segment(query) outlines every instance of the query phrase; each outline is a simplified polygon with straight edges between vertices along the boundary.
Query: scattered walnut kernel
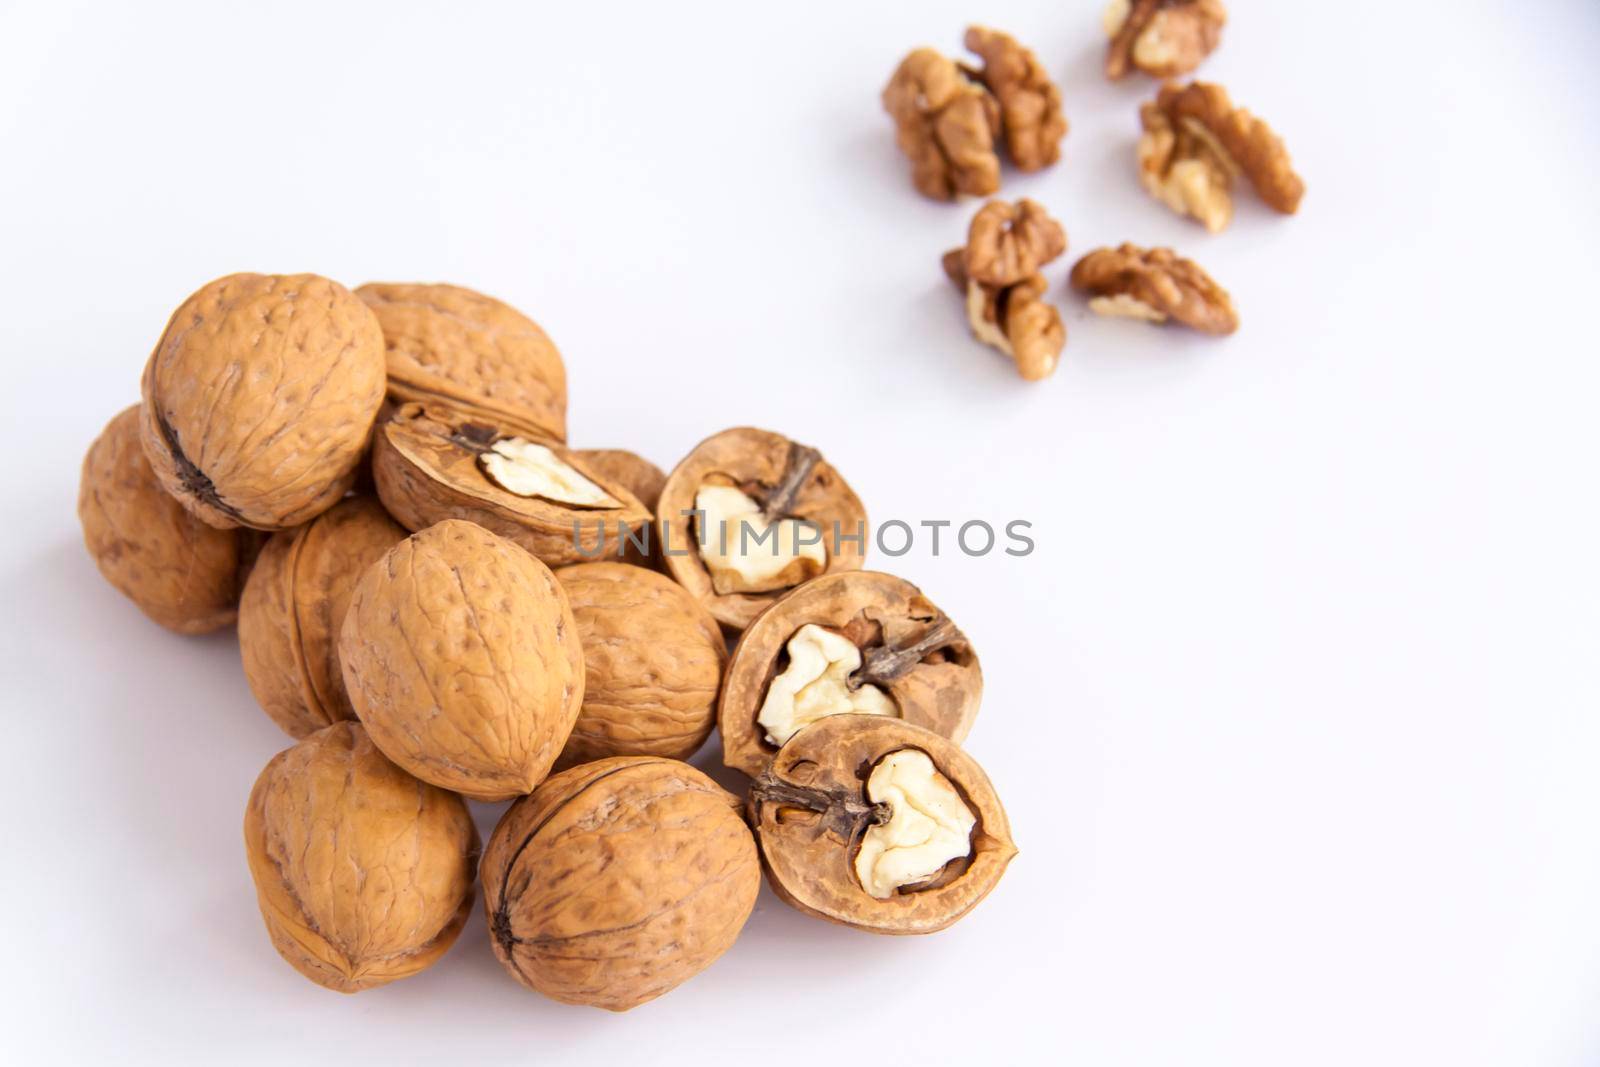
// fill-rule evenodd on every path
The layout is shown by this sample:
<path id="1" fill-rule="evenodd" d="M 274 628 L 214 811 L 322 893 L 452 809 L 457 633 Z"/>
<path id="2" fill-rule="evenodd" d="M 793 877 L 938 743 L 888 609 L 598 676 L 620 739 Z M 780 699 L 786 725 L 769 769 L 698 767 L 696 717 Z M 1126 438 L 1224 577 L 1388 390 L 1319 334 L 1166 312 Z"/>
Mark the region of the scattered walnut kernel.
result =
<path id="1" fill-rule="evenodd" d="M 1184 86 L 1168 82 L 1154 100 L 1142 106 L 1140 116 L 1144 132 L 1137 147 L 1141 181 L 1151 194 L 1177 212 L 1198 218 L 1212 233 L 1225 228 L 1232 214 L 1231 187 L 1234 177 L 1244 175 L 1267 205 L 1284 214 L 1296 213 L 1305 185 L 1295 172 L 1281 139 L 1265 123 L 1242 108 L 1235 108 L 1222 86 L 1196 81 Z"/>
<path id="2" fill-rule="evenodd" d="M 1014 204 L 999 200 L 988 201 L 975 215 L 969 226 L 968 243 L 964 252 L 967 277 L 986 285 L 1002 287 L 1017 283 L 1063 253 L 1067 243 L 1065 231 L 1036 201 L 1024 198 Z"/>
<path id="3" fill-rule="evenodd" d="M 989 202 L 976 214 L 970 226 L 967 246 L 947 252 L 942 261 L 946 275 L 966 294 L 968 320 L 975 338 L 1011 356 L 1025 380 L 1040 380 L 1053 373 L 1065 343 L 1065 328 L 1056 309 L 1042 299 L 1048 287 L 1038 269 L 1061 254 L 1066 248 L 1065 230 L 1036 203 L 1025 198 L 1014 205 L 999 201 Z"/>
<path id="4" fill-rule="evenodd" d="M 1147 251 L 1126 242 L 1116 249 L 1102 248 L 1086 254 L 1071 270 L 1070 285 L 1090 295 L 1090 308 L 1099 314 L 1129 317 L 1157 323 L 1171 319 L 1204 333 L 1223 335 L 1236 331 L 1239 319 L 1228 294 L 1198 265 L 1162 247 Z"/>
<path id="5" fill-rule="evenodd" d="M 1167 78 L 1190 73 L 1217 47 L 1226 18 L 1226 10 L 1221 0 L 1112 0 L 1103 17 L 1103 24 L 1109 39 L 1105 67 L 1107 78 L 1121 79 L 1131 67 L 1153 77 Z"/>
<path id="6" fill-rule="evenodd" d="M 1068 124 L 1062 112 L 1060 92 L 1031 50 L 1003 32 L 974 25 L 965 32 L 965 47 L 982 58 L 983 69 L 969 72 L 983 83 L 998 101 L 1006 149 L 1019 169 L 1025 172 L 1036 171 L 1056 162 L 1060 155 L 1060 142 L 1067 132 Z"/>
<path id="7" fill-rule="evenodd" d="M 918 48 L 904 58 L 881 94 L 882 103 L 897 125 L 897 143 L 911 161 L 913 184 L 930 199 L 953 200 L 959 195 L 986 196 L 998 191 L 1000 178 L 994 139 L 1000 127 L 999 105 L 982 85 L 970 79 L 953 61 L 929 48 Z"/>

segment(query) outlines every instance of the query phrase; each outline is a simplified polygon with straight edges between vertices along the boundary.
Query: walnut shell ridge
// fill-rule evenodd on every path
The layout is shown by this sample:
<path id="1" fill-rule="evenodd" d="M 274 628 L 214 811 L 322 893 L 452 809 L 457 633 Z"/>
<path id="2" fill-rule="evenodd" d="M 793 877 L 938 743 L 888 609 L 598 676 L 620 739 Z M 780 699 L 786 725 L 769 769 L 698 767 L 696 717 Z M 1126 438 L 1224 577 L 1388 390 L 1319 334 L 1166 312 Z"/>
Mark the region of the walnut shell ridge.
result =
<path id="1" fill-rule="evenodd" d="M 543 780 L 570 734 L 584 696 L 584 666 L 578 630 L 564 591 L 549 569 L 520 547 L 472 523 L 449 519 L 405 539 L 369 568 L 358 583 L 341 630 L 339 649 L 345 686 L 357 715 L 388 758 L 426 782 L 481 800 L 502 800 L 529 792 Z"/>
<path id="2" fill-rule="evenodd" d="M 340 722 L 324 728 L 271 759 L 251 792 L 244 823 L 246 854 L 264 921 L 279 955 L 312 981 L 339 992 L 354 993 L 418 973 L 438 960 L 456 939 L 472 907 L 478 835 L 462 798 L 409 777 L 380 753 L 358 723 Z"/>
<path id="3" fill-rule="evenodd" d="M 492 835 L 482 864 L 485 905 L 495 955 L 520 983 L 559 1001 L 624 1011 L 662 995 L 709 966 L 731 946 L 752 911 L 760 885 L 759 863 L 753 837 L 737 811 L 738 801 L 695 768 L 679 761 L 647 757 L 619 757 L 585 764 L 554 775 L 529 796 L 511 805 Z"/>
<path id="4" fill-rule="evenodd" d="M 337 502 L 352 485 L 384 394 L 383 339 L 374 314 L 343 286 L 315 275 L 236 274 L 213 281 L 188 298 L 174 313 L 147 364 L 143 375 L 142 441 L 148 459 L 164 487 L 206 523 L 222 528 L 245 526 L 270 531 L 301 525 Z"/>

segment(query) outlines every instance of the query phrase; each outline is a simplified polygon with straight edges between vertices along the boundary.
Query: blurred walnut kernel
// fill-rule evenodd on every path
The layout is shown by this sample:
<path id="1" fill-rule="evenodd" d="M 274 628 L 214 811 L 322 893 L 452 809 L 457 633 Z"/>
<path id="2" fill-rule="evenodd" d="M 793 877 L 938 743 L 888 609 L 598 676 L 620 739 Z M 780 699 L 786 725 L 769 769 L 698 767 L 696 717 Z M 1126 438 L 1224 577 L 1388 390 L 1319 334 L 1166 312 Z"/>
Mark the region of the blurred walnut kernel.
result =
<path id="1" fill-rule="evenodd" d="M 1107 78 L 1120 79 L 1132 68 L 1154 77 L 1167 78 L 1190 73 L 1217 47 L 1226 18 L 1226 10 L 1221 0 L 1113 0 L 1103 15 L 1103 24 L 1109 39 L 1105 67 Z"/>
<path id="2" fill-rule="evenodd" d="M 1061 94 L 1031 50 L 1003 32 L 974 25 L 966 31 L 964 41 L 966 48 L 982 58 L 983 68 L 970 73 L 987 87 L 999 104 L 1002 130 L 1007 151 L 1018 168 L 1025 172 L 1036 171 L 1056 162 L 1060 155 L 1060 143 L 1069 128 L 1061 108 Z"/>
<path id="3" fill-rule="evenodd" d="M 881 94 L 882 103 L 897 125 L 897 144 L 911 161 L 913 184 L 927 197 L 950 201 L 959 195 L 986 196 L 998 191 L 1000 179 L 994 140 L 1000 125 L 999 106 L 989 93 L 948 58 L 929 48 L 918 48 L 904 58 Z"/>
<path id="4" fill-rule="evenodd" d="M 1038 203 L 1025 199 L 1013 204 L 993 200 L 980 209 L 970 225 L 967 246 L 946 253 L 942 261 L 945 273 L 966 296 L 968 321 L 975 338 L 1011 356 L 1023 378 L 1032 381 L 1048 377 L 1056 367 L 1065 342 L 1065 329 L 1057 310 L 1042 298 L 1049 287 L 1038 270 L 1066 250 L 1066 236 L 1062 228 Z"/>
<path id="5" fill-rule="evenodd" d="M 1145 250 L 1126 242 L 1116 249 L 1102 248 L 1086 254 L 1073 268 L 1069 280 L 1073 287 L 1089 295 L 1089 307 L 1098 314 L 1135 318 L 1159 324 L 1171 319 L 1204 333 L 1223 335 L 1236 331 L 1239 320 L 1228 293 L 1195 263 L 1163 248 Z"/>

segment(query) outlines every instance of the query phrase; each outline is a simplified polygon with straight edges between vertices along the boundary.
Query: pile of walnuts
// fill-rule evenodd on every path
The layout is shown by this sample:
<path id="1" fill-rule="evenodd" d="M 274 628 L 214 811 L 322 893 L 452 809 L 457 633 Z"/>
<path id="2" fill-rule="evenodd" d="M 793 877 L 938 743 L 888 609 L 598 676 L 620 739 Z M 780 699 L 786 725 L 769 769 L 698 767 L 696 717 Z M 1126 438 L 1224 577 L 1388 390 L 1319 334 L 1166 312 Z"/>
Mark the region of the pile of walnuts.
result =
<path id="1" fill-rule="evenodd" d="M 1235 104 L 1216 83 L 1166 81 L 1190 73 L 1217 47 L 1227 16 L 1222 0 L 1112 0 L 1104 15 L 1106 77 L 1117 81 L 1133 70 L 1164 80 L 1155 99 L 1141 106 L 1137 175 L 1150 196 L 1215 233 L 1232 219 L 1234 182 L 1242 176 L 1270 209 L 1295 214 L 1305 189 L 1281 140 L 1266 123 Z M 981 67 L 956 62 L 927 47 L 915 49 L 902 60 L 881 95 L 918 191 L 937 200 L 993 196 L 1001 187 L 1002 149 L 1019 171 L 1034 172 L 1057 162 L 1067 127 L 1060 91 L 1033 52 L 1001 31 L 973 25 L 965 32 L 964 45 L 981 59 Z M 1059 310 L 1045 299 L 1049 286 L 1039 269 L 1066 251 L 1065 232 L 1040 204 L 1026 198 L 1013 203 L 990 199 L 971 220 L 966 246 L 944 253 L 943 268 L 964 299 L 972 336 L 1011 357 L 1022 377 L 1033 382 L 1054 373 L 1067 339 Z M 1069 287 L 1085 295 L 1091 312 L 1155 323 L 1175 322 L 1206 334 L 1225 335 L 1238 329 L 1238 317 L 1228 293 L 1199 266 L 1167 249 L 1126 244 L 1092 250 L 1070 270 Z"/>
<path id="2" fill-rule="evenodd" d="M 763 870 L 776 895 L 803 912 L 872 932 L 913 935 L 946 928 L 993 889 L 1015 851 L 1003 806 L 980 766 L 960 748 L 979 708 L 983 682 L 976 651 L 955 623 L 908 581 L 862 569 L 869 539 L 862 501 L 817 450 L 770 431 L 737 427 L 706 438 L 668 474 L 631 452 L 567 447 L 565 371 L 559 351 L 534 321 L 489 296 L 447 285 L 368 285 L 352 291 L 323 277 L 237 274 L 207 284 L 174 311 L 144 370 L 142 401 L 114 417 L 86 455 L 78 504 L 86 544 L 105 578 L 161 626 L 190 635 L 236 624 L 245 675 L 264 712 L 295 741 L 260 772 L 244 814 L 245 854 L 272 947 L 311 981 L 351 993 L 417 974 L 448 952 L 481 896 L 493 951 L 515 980 L 556 1000 L 623 1011 L 661 995 L 705 968 L 731 946 L 753 910 Z M 964 266 L 985 286 L 1023 275 L 1062 239 L 1025 225 Z M 684 761 L 719 731 L 724 762 L 749 780 L 739 797 Z M 1004 115 L 1029 114 L 1030 77 L 995 76 Z M 482 846 L 467 801 L 512 801 Z M 1039 147 L 1019 126 L 1012 151 Z"/>

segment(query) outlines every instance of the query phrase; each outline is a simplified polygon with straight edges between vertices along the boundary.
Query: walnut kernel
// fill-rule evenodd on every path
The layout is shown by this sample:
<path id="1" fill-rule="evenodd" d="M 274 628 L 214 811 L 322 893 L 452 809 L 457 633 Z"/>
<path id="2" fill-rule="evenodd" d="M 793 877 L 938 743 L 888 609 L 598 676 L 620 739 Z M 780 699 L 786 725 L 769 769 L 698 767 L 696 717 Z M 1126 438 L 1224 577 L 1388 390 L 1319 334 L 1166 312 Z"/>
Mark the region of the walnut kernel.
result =
<path id="1" fill-rule="evenodd" d="M 1226 10 L 1222 0 L 1113 0 L 1106 9 L 1102 21 L 1109 40 L 1105 64 L 1106 76 L 1112 79 L 1120 79 L 1132 68 L 1157 78 L 1168 78 L 1190 73 L 1216 48 L 1226 21 Z"/>
<path id="2" fill-rule="evenodd" d="M 950 201 L 960 195 L 985 196 L 999 190 L 1000 169 L 994 141 L 1000 126 L 999 106 L 989 92 L 948 58 L 929 48 L 918 48 L 903 58 L 881 96 L 882 104 L 896 124 L 897 144 L 911 162 L 914 187 L 930 198 Z"/>
<path id="3" fill-rule="evenodd" d="M 1101 248 L 1088 253 L 1075 264 L 1070 274 L 1070 285 L 1090 296 L 1090 308 L 1099 314 L 1129 317 L 1157 323 L 1173 320 L 1204 333 L 1223 335 L 1236 331 L 1239 320 L 1229 295 L 1201 267 L 1165 248 L 1146 250 L 1126 243 L 1115 249 Z"/>

